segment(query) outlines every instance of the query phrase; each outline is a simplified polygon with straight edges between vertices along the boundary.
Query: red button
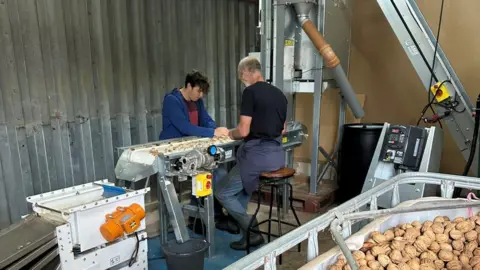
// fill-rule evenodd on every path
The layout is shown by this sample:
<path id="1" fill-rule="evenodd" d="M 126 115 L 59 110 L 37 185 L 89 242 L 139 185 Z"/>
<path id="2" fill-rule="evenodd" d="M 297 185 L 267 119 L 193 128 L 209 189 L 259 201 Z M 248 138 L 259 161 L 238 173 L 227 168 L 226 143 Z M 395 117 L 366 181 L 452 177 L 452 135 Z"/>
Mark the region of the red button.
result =
<path id="1" fill-rule="evenodd" d="M 211 182 L 209 181 L 207 181 L 206 185 L 206 189 L 210 189 L 211 187 Z"/>
<path id="2" fill-rule="evenodd" d="M 209 173 L 207 176 L 207 179 L 211 179 L 212 177 L 211 173 L 210 175 Z"/>

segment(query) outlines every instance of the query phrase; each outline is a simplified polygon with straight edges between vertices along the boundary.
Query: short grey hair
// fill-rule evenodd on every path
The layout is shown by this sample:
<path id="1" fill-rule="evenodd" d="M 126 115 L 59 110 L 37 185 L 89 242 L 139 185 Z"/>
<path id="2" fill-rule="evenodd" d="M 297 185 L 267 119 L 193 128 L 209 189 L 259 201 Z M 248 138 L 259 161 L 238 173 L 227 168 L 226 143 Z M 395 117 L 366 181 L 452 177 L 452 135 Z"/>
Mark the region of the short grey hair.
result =
<path id="1" fill-rule="evenodd" d="M 261 72 L 261 65 L 258 59 L 254 57 L 250 56 L 244 58 L 239 62 L 238 67 L 238 74 L 240 74 L 244 71 L 254 72 L 257 71 Z"/>

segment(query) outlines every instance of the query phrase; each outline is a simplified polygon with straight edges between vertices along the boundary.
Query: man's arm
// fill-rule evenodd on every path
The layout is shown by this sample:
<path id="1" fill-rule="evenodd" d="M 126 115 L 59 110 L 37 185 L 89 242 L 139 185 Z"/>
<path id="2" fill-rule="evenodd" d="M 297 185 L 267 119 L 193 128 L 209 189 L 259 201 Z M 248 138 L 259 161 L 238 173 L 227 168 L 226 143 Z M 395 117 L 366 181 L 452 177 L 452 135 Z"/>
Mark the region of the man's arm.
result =
<path id="1" fill-rule="evenodd" d="M 286 120 L 284 123 L 284 126 L 281 134 L 284 135 L 286 134 Z"/>
<path id="2" fill-rule="evenodd" d="M 212 128 L 214 129 L 217 128 L 216 122 L 212 119 L 205 107 L 203 100 L 199 100 L 199 104 L 201 104 L 201 113 L 202 117 L 201 122 L 203 127 Z"/>
<path id="3" fill-rule="evenodd" d="M 231 130 L 229 134 L 230 138 L 236 140 L 240 140 L 248 136 L 250 132 L 251 123 L 254 110 L 254 97 L 253 93 L 251 89 L 246 88 L 242 94 L 242 101 L 241 106 L 240 119 L 239 123 L 235 129 Z"/>
<path id="4" fill-rule="evenodd" d="M 185 115 L 182 108 L 182 104 L 173 96 L 169 96 L 164 99 L 163 108 L 163 115 L 170 119 L 172 123 L 182 134 L 186 136 L 209 137 L 214 137 L 214 128 L 199 127 L 191 124 L 189 120 Z"/>

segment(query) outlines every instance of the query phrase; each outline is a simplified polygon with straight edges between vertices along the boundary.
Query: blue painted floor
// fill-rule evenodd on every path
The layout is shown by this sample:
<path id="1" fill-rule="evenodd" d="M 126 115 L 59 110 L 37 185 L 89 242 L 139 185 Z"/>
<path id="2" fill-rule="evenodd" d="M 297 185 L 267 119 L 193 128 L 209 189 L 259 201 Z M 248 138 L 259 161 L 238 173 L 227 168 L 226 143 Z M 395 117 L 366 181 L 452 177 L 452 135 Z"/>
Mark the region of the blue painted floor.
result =
<path id="1" fill-rule="evenodd" d="M 230 242 L 239 240 L 241 238 L 241 234 L 234 235 L 224 231 L 216 230 L 215 240 L 216 250 L 214 257 L 205 259 L 204 270 L 213 270 L 222 269 L 246 255 L 246 251 L 237 251 L 230 248 Z M 163 253 L 161 249 L 159 237 L 148 239 L 148 247 L 149 269 L 167 269 L 166 262 L 163 257 Z M 190 236 L 193 238 L 202 238 L 201 235 L 194 234 L 189 229 Z M 170 233 L 168 239 L 174 239 L 174 235 Z M 254 251 L 253 247 L 251 251 Z"/>

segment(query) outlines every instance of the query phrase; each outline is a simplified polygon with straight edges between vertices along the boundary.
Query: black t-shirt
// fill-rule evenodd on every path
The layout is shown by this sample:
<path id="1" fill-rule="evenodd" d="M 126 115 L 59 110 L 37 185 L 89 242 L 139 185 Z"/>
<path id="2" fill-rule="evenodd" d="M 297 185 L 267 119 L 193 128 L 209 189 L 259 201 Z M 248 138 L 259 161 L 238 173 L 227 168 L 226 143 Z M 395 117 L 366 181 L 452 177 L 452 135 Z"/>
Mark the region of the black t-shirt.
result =
<path id="1" fill-rule="evenodd" d="M 288 102 L 287 99 L 281 90 L 274 86 L 265 82 L 258 82 L 245 88 L 242 95 L 242 102 L 240 115 L 253 117 L 250 128 L 250 133 L 245 140 L 258 139 L 275 139 L 279 137 L 284 127 L 284 123 L 286 119 Z"/>

